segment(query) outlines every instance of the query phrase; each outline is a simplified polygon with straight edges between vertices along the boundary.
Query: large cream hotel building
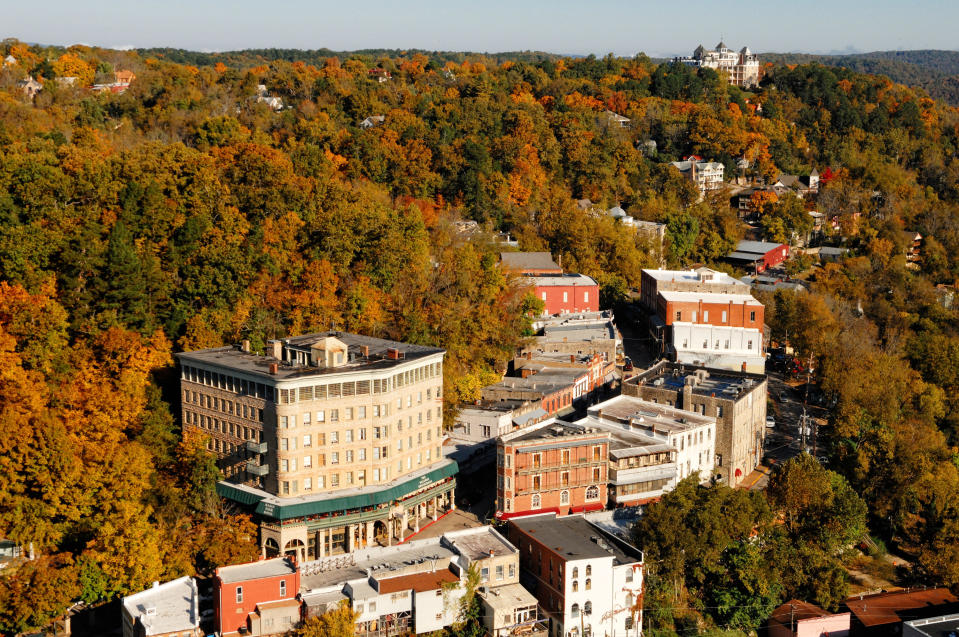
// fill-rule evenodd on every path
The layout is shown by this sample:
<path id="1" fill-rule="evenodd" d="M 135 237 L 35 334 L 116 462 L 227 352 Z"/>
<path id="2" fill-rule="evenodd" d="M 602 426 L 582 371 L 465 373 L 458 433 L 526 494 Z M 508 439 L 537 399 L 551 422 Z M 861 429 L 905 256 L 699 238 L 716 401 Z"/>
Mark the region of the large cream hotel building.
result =
<path id="1" fill-rule="evenodd" d="M 267 555 L 292 555 L 301 561 L 317 560 L 376 544 L 390 545 L 419 530 L 420 524 L 454 508 L 456 463 L 442 457 L 443 350 L 339 332 L 325 332 L 269 341 L 263 356 L 250 351 L 249 343 L 179 354 L 183 429 L 204 434 L 225 476 L 217 488 L 222 496 L 255 513 L 260 525 L 260 545 Z"/>

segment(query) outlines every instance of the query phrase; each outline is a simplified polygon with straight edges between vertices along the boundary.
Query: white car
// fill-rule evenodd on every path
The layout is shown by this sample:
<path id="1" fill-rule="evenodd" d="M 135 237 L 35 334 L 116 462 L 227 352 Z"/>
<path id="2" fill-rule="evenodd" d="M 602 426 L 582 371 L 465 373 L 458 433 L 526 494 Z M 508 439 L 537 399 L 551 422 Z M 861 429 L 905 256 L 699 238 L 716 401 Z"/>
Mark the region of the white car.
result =
<path id="1" fill-rule="evenodd" d="M 769 428 L 775 428 L 775 421 L 774 417 L 770 416 L 767 416 L 766 421 L 766 427 Z"/>

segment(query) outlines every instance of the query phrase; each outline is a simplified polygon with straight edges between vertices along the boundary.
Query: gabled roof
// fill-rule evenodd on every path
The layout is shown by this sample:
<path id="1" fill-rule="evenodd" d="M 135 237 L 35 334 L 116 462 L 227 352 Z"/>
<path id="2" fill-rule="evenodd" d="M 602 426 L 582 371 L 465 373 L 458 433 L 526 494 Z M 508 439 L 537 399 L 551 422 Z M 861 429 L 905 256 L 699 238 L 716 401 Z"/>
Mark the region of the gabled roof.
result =
<path id="1" fill-rule="evenodd" d="M 412 589 L 416 592 L 424 592 L 441 589 L 444 584 L 450 584 L 461 580 L 447 568 L 433 572 L 419 573 L 378 580 L 380 594 L 388 594 Z"/>
<path id="2" fill-rule="evenodd" d="M 285 557 L 276 558 L 243 564 L 221 567 L 216 570 L 216 575 L 223 583 L 229 583 L 296 574 L 297 566 L 289 559 Z"/>
<path id="3" fill-rule="evenodd" d="M 900 622 L 906 620 L 940 614 L 935 608 L 950 607 L 959 603 L 959 599 L 945 588 L 912 591 L 907 590 L 857 597 L 848 598 L 844 604 L 862 625 L 867 627 Z"/>

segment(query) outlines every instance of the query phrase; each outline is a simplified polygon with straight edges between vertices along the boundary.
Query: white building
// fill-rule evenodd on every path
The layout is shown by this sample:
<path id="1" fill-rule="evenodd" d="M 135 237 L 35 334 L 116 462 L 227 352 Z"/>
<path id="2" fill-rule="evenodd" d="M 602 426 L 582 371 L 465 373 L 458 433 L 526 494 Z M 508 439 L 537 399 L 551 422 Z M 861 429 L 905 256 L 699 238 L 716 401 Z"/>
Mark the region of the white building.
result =
<path id="1" fill-rule="evenodd" d="M 199 637 L 203 634 L 199 626 L 199 596 L 195 581 L 190 577 L 182 577 L 162 584 L 155 581 L 152 588 L 123 598 L 121 606 L 123 633 L 123 637 Z"/>
<path id="2" fill-rule="evenodd" d="M 716 435 L 716 418 L 630 396 L 620 395 L 589 408 L 586 418 L 577 421 L 576 425 L 611 433 L 609 456 L 609 498 L 613 506 L 631 506 L 643 504 L 656 499 L 672 489 L 685 478 L 698 472 L 701 483 L 710 481 L 714 467 Z"/>
<path id="3" fill-rule="evenodd" d="M 716 190 L 723 186 L 724 165 L 718 162 L 704 161 L 697 157 L 691 156 L 682 161 L 674 162 L 671 165 L 679 170 L 681 174 L 691 180 L 697 187 L 702 195 L 709 191 Z"/>
<path id="4" fill-rule="evenodd" d="M 465 586 L 468 569 L 474 564 L 480 576 L 479 596 L 484 607 L 483 620 L 490 632 L 497 637 L 516 635 L 540 637 L 546 635 L 538 615 L 536 599 L 519 585 L 519 552 L 491 526 L 446 533 L 440 537 L 412 541 L 394 547 L 379 547 L 354 553 L 348 561 L 335 558 L 305 563 L 301 568 L 301 595 L 309 615 L 320 615 L 344 600 L 358 613 L 355 630 L 358 637 L 370 637 L 374 635 L 422 634 L 442 630 L 460 620 L 460 602 L 466 591 Z"/>
<path id="5" fill-rule="evenodd" d="M 550 620 L 550 634 L 557 637 L 632 637 L 642 634 L 642 601 L 644 561 L 640 551 L 579 516 L 558 517 L 552 513 L 510 519 L 508 529 L 508 538 L 519 551 L 524 584 L 536 597 Z"/>
<path id="6" fill-rule="evenodd" d="M 685 322 L 673 322 L 672 327 L 672 346 L 676 362 L 691 364 L 699 366 L 757 373 L 765 373 L 765 359 L 762 349 L 763 338 L 761 330 L 748 328 Z"/>
<path id="7" fill-rule="evenodd" d="M 692 57 L 683 57 L 674 59 L 690 66 L 712 68 L 725 74 L 729 83 L 742 87 L 750 87 L 758 85 L 760 78 L 760 62 L 758 56 L 750 51 L 748 47 L 744 47 L 738 52 L 728 48 L 724 42 L 719 42 L 714 50 L 707 50 L 700 44 L 694 51 Z"/>

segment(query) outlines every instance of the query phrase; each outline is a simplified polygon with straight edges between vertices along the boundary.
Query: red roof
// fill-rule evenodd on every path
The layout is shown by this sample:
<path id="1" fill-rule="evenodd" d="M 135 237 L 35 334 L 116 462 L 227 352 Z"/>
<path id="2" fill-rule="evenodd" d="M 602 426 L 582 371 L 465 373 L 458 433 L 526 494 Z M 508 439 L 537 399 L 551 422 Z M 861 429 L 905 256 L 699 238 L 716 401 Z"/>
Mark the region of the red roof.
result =
<path id="1" fill-rule="evenodd" d="M 444 569 L 433 572 L 420 573 L 378 580 L 380 594 L 393 593 L 412 589 L 417 592 L 425 592 L 439 589 L 445 584 L 459 582 L 459 578 L 448 569 Z"/>
<path id="2" fill-rule="evenodd" d="M 900 622 L 906 618 L 899 616 L 900 612 L 957 603 L 959 599 L 946 588 L 939 588 L 913 591 L 905 590 L 851 598 L 847 599 L 844 603 L 862 624 L 867 627 Z"/>

